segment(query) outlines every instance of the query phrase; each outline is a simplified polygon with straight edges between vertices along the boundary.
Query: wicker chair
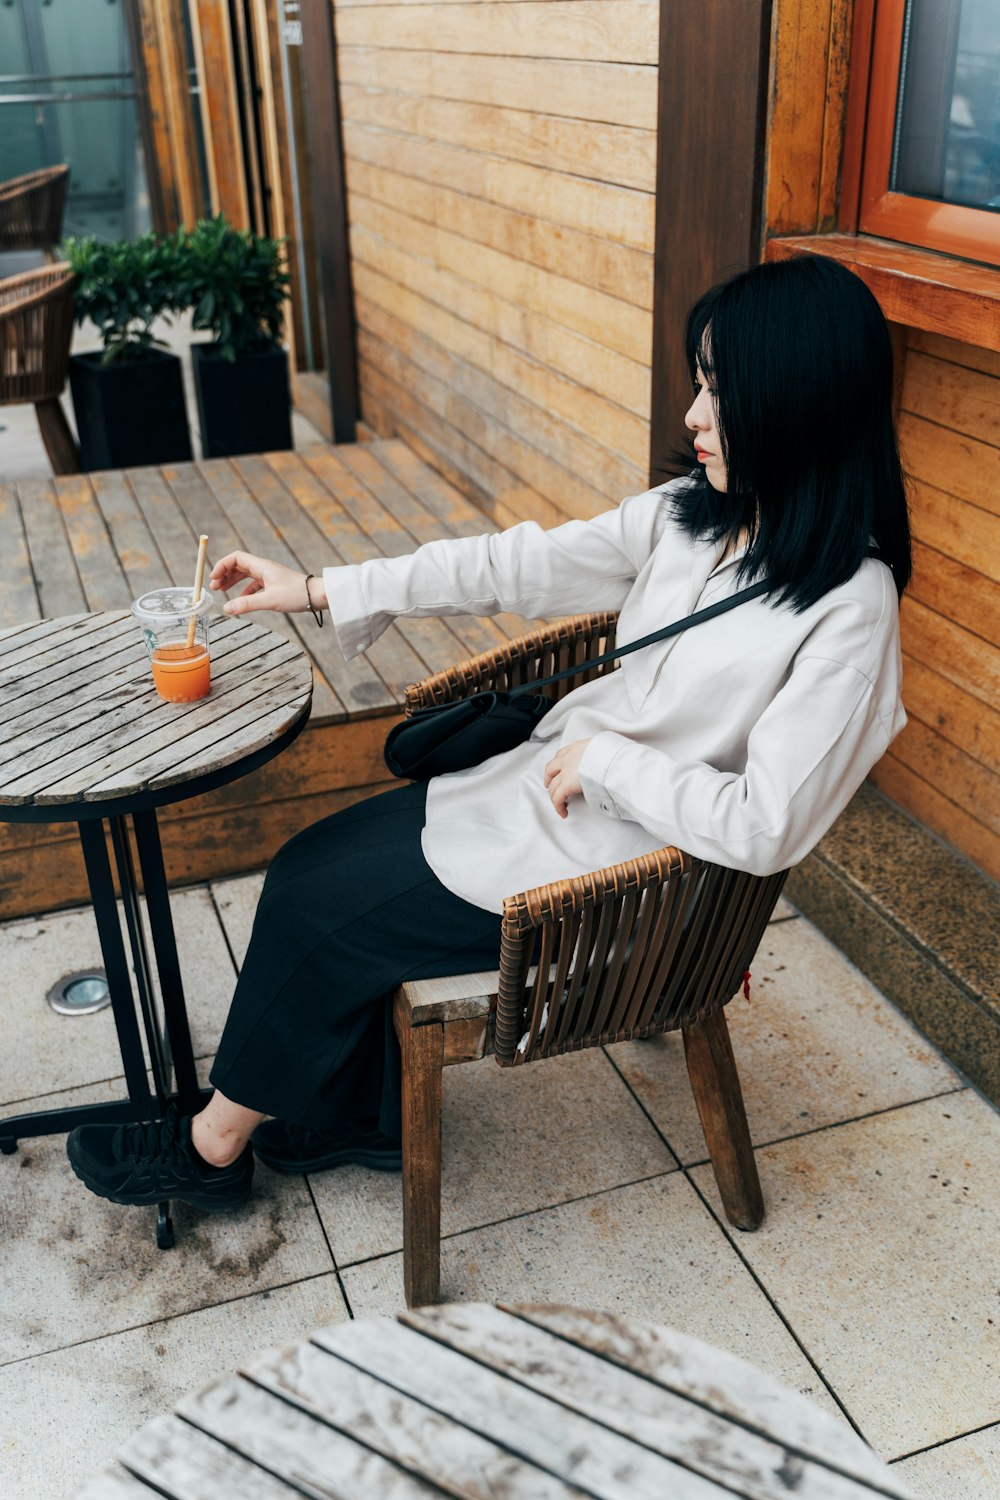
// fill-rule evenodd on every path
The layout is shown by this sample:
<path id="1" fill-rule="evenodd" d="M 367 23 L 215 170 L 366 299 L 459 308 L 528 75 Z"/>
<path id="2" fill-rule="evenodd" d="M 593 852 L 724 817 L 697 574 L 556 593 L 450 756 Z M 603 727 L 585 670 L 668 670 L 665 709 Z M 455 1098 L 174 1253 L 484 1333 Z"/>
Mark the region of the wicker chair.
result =
<path id="1" fill-rule="evenodd" d="M 34 403 L 41 434 L 55 474 L 78 473 L 80 468 L 78 451 L 59 399 L 66 381 L 73 325 L 75 275 L 67 263 L 60 263 L 0 280 L 0 406 Z"/>
<path id="2" fill-rule="evenodd" d="M 740 988 L 788 873 L 757 877 L 716 866 L 669 846 L 636 860 L 511 896 L 504 903 L 499 972 L 407 982 L 394 995 L 393 1014 L 403 1060 L 403 1189 L 405 1294 L 409 1307 L 439 1300 L 442 1068 L 494 1054 L 500 1066 L 515 1067 L 562 1053 L 681 1028 L 689 1076 L 726 1215 L 737 1228 L 756 1229 L 763 1218 L 763 1202 L 723 1007 Z M 605 613 L 564 620 L 426 679 L 407 690 L 405 712 L 486 689 L 514 687 L 613 649 L 616 615 Z M 556 694 L 615 667 L 604 666 L 557 685 Z"/>
<path id="3" fill-rule="evenodd" d="M 59 165 L 25 174 L 0 184 L 0 251 L 43 249 L 47 260 L 55 260 L 53 249 L 61 240 L 64 208 L 69 178 L 69 166 Z"/>

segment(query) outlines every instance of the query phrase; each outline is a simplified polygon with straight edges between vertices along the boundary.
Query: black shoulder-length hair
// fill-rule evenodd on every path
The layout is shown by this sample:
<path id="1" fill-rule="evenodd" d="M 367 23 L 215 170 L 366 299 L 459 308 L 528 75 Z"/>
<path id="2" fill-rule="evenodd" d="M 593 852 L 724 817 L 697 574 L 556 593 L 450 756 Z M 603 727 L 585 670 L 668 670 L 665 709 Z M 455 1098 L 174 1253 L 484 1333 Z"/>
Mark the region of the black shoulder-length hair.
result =
<path id="1" fill-rule="evenodd" d="M 900 597 L 909 580 L 912 566 L 906 498 L 893 421 L 891 345 L 887 325 L 875 298 L 858 277 L 830 259 L 807 255 L 755 267 L 711 289 L 695 304 L 686 323 L 685 350 L 693 380 L 697 363 L 715 394 L 722 450 L 727 469 L 727 493 L 713 490 L 699 464 L 677 500 L 677 518 L 689 534 L 717 541 L 746 529 L 751 541 L 740 569 L 741 580 L 765 576 L 774 584 L 770 597 L 801 611 L 855 574 L 872 544 L 889 565 Z"/>

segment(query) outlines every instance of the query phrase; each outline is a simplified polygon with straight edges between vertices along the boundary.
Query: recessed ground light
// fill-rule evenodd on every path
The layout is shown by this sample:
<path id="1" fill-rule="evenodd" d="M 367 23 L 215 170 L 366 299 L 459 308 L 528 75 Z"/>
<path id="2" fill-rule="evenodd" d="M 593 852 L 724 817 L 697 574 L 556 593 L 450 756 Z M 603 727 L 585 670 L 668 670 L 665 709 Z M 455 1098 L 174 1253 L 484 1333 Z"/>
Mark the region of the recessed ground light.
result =
<path id="1" fill-rule="evenodd" d="M 62 977 L 50 990 L 47 996 L 48 1004 L 59 1014 L 78 1015 L 96 1012 L 112 1003 L 104 970 L 84 970 L 72 972 Z"/>

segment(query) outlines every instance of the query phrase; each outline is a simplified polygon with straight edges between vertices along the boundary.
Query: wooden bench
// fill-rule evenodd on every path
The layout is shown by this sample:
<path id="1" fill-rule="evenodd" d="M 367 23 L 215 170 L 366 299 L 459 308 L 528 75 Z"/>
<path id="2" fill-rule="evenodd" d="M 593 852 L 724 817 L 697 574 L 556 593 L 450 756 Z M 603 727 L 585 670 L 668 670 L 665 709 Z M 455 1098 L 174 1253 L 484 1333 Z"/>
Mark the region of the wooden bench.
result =
<path id="1" fill-rule="evenodd" d="M 165 581 L 186 584 L 192 576 L 199 532 L 209 534 L 211 559 L 239 547 L 314 573 L 325 565 L 405 554 L 427 540 L 497 530 L 498 522 L 476 507 L 397 439 L 150 468 L 0 483 L 0 627 L 88 610 L 123 608 L 144 591 Z M 246 780 L 164 815 L 161 829 L 170 884 L 198 881 L 262 868 L 282 842 L 309 823 L 393 783 L 382 762 L 382 746 L 390 725 L 399 717 L 407 684 L 524 632 L 528 625 L 519 616 L 400 620 L 364 655 L 346 663 L 332 628 L 319 629 L 310 615 L 265 615 L 260 621 L 305 647 L 314 667 L 314 701 L 309 726 L 289 752 Z M 0 914 L 9 918 L 87 901 L 86 879 L 74 825 L 0 829 Z"/>

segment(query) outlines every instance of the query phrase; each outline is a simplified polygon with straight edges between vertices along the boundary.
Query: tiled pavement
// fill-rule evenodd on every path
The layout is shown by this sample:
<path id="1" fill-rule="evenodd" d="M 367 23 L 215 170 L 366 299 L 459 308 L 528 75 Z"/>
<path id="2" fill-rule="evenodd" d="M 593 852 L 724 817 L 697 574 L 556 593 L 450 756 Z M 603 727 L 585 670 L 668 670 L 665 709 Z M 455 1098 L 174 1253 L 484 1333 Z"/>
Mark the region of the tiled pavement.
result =
<path id="1" fill-rule="evenodd" d="M 489 1060 L 445 1072 L 443 1299 L 564 1301 L 658 1320 L 745 1356 L 832 1411 L 840 1411 L 925 1500 L 993 1500 L 1000 1491 L 1000 1361 L 996 1208 L 1000 1175 L 1000 1118 L 808 922 L 783 905 L 755 961 L 751 1005 L 738 998 L 728 1010 L 769 1213 L 756 1235 L 738 1234 L 722 1222 L 676 1036 L 574 1055 L 511 1074 Z M 0 1467 L 10 1500 L 68 1497 L 139 1424 L 252 1355 L 347 1317 L 390 1313 L 402 1307 L 399 1177 L 350 1168 L 302 1180 L 258 1170 L 259 1191 L 246 1211 L 213 1218 L 176 1210 L 177 1246 L 165 1254 L 154 1247 L 152 1210 L 121 1209 L 90 1196 L 71 1174 L 59 1137 L 25 1141 L 15 1156 L 0 1159 L 0 1260 L 5 1290 L 0 1315 Z M 55 1098 L 87 1099 L 117 1093 L 111 1016 L 60 1018 L 45 1005 L 46 989 L 64 970 L 100 959 L 90 914 L 67 912 L 0 927 L 6 1027 L 0 1066 L 0 1109 L 40 1108 Z M 248 935 L 259 875 L 181 891 L 173 903 L 197 1049 L 206 1069 Z"/>

